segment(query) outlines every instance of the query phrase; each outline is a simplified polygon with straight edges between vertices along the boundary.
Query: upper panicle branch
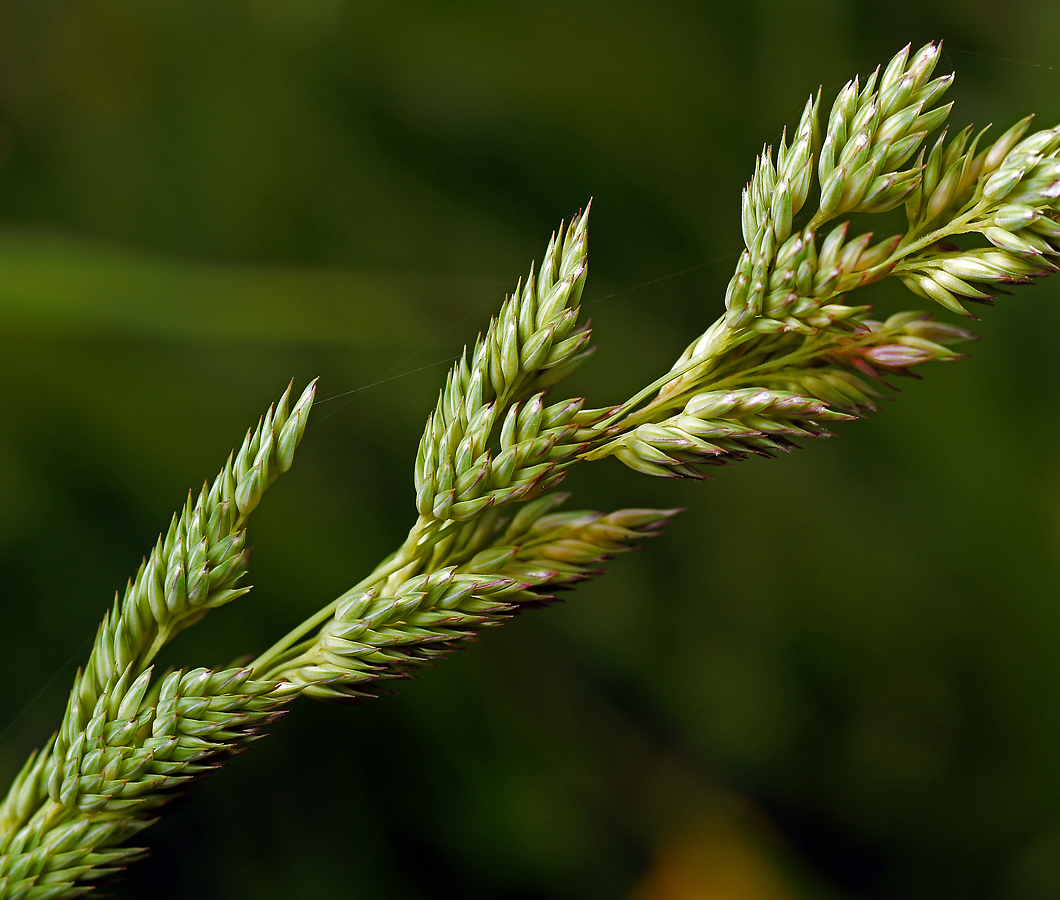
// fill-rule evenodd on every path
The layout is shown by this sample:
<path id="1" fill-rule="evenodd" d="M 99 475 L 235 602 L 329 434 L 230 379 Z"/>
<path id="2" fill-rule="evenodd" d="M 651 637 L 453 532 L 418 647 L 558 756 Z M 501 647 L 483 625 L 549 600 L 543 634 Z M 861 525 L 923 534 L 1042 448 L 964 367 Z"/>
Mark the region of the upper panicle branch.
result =
<path id="1" fill-rule="evenodd" d="M 415 479 L 419 515 L 427 520 L 466 520 L 493 506 L 533 496 L 554 485 L 585 446 L 585 428 L 600 419 L 607 411 L 583 410 L 581 399 L 544 406 L 543 394 L 589 356 L 591 331 L 587 324 L 578 325 L 579 303 L 587 271 L 587 209 L 551 239 L 536 278 L 533 267 L 525 282 L 506 300 L 469 357 L 467 351 L 450 372 L 436 408 L 428 419 L 416 460 Z"/>
<path id="2" fill-rule="evenodd" d="M 898 207 L 919 183 L 920 166 L 901 172 L 900 167 L 912 157 L 926 136 L 946 119 L 952 104 L 931 108 L 952 83 L 953 74 L 930 80 L 941 51 L 941 44 L 928 43 L 910 60 L 908 46 L 892 59 L 882 73 L 877 69 L 860 89 L 857 77 L 843 88 L 832 107 L 818 165 L 821 192 L 819 208 L 812 221 L 817 226 L 839 215 L 851 212 L 879 212 Z"/>
<path id="3" fill-rule="evenodd" d="M 652 386 L 654 399 L 646 388 L 623 406 L 619 427 L 596 440 L 586 459 L 613 455 L 640 471 L 656 475 L 701 476 L 701 466 L 792 447 L 791 438 L 827 434 L 823 424 L 837 417 L 825 407 L 831 403 L 855 415 L 874 407 L 881 372 L 903 372 L 922 361 L 959 357 L 945 346 L 914 333 L 913 320 L 873 322 L 865 306 L 849 305 L 842 295 L 896 272 L 924 225 L 942 221 L 973 194 L 982 177 L 999 166 L 1003 155 L 991 150 L 977 151 L 981 134 L 969 143 L 970 129 L 947 144 L 943 135 L 925 162 L 922 156 L 910 169 L 900 169 L 947 116 L 950 106 L 933 107 L 952 82 L 953 75 L 931 79 L 942 47 L 929 43 L 913 56 L 908 46 L 862 84 L 856 77 L 843 88 L 831 108 L 823 139 L 818 137 L 818 96 L 807 103 L 790 146 L 782 135 L 775 166 L 768 146 L 756 161 L 754 176 L 743 193 L 742 226 L 746 248 L 725 293 L 726 314 L 688 347 L 667 375 Z M 842 221 L 819 239 L 818 228 L 842 213 L 880 213 L 904 204 L 916 217 L 909 235 L 890 235 L 874 241 L 872 232 L 849 236 L 849 223 Z M 818 207 L 800 229 L 794 223 L 807 199 L 818 144 L 817 173 L 821 182 Z M 725 416 L 714 412 L 716 396 L 732 400 Z M 904 276 L 918 286 L 930 276 L 910 273 Z M 1044 166 L 1036 177 L 1041 181 L 1053 173 Z M 1039 159 L 1027 156 L 1021 172 Z M 1007 153 L 1015 139 L 1006 135 Z"/>
<path id="4" fill-rule="evenodd" d="M 941 139 L 929 154 L 922 196 L 913 195 L 906 206 L 912 228 L 899 248 L 894 273 L 913 291 L 957 313 L 972 316 L 963 304 L 969 300 L 990 303 L 993 296 L 979 287 L 999 283 L 1019 283 L 1057 270 L 1056 257 L 1060 256 L 1060 127 L 1042 130 L 1023 138 L 1031 121 L 1029 116 L 1017 123 L 986 149 L 975 153 L 981 132 L 968 150 L 964 150 L 969 131 L 962 132 L 944 148 Z M 964 249 L 951 241 L 956 236 L 978 234 L 993 246 Z"/>
<path id="5" fill-rule="evenodd" d="M 822 307 L 834 307 L 837 295 L 885 276 L 891 270 L 890 254 L 900 237 L 887 238 L 866 254 L 868 235 L 844 247 L 845 227 L 818 251 L 817 230 L 832 218 L 847 212 L 879 213 L 899 206 L 921 187 L 924 165 L 901 170 L 929 133 L 945 119 L 950 106 L 930 108 L 952 83 L 952 76 L 929 80 L 941 48 L 931 43 L 910 59 L 908 46 L 892 60 L 881 75 L 878 68 L 861 88 L 857 77 L 845 86 L 833 105 L 822 142 L 818 124 L 819 94 L 807 103 L 790 147 L 782 137 L 775 168 L 769 147 L 756 161 L 755 174 L 743 194 L 742 225 L 746 247 L 726 292 L 727 325 L 731 329 L 754 328 L 758 333 L 826 327 L 851 313 L 821 313 Z M 814 151 L 819 148 L 820 204 L 807 223 L 796 232 L 794 222 L 807 199 L 813 179 Z M 688 358 L 702 352 L 714 336 L 704 336 Z"/>

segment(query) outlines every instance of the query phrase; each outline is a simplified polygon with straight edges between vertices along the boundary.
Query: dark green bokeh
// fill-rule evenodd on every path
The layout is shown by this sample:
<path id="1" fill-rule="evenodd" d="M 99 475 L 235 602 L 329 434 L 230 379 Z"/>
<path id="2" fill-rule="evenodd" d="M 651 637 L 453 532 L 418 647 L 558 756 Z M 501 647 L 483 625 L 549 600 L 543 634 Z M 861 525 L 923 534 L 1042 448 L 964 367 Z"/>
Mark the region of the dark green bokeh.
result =
<path id="1" fill-rule="evenodd" d="M 947 40 L 943 65 L 957 70 L 955 123 L 1060 118 L 1060 6 L 1038 2 L 847 2 L 362 3 L 355 0 L 181 0 L 82 2 L 11 0 L 0 9 L 0 369 L 7 387 L 0 442 L 0 642 L 7 688 L 0 699 L 0 782 L 57 724 L 68 683 L 105 608 L 190 487 L 202 483 L 290 378 L 322 377 L 319 405 L 293 471 L 272 490 L 252 525 L 254 593 L 180 638 L 169 659 L 214 666 L 259 649 L 361 576 L 399 541 L 412 519 L 411 467 L 420 430 L 450 358 L 474 334 L 556 225 L 594 195 L 588 304 L 602 349 L 570 387 L 606 404 L 651 381 L 716 314 L 740 243 L 738 196 L 761 144 L 795 121 L 807 94 L 822 83 L 827 100 L 853 72 L 866 73 L 908 41 Z M 972 360 L 932 370 L 881 415 L 792 457 L 731 468 L 707 485 L 648 480 L 607 461 L 570 478 L 575 507 L 689 506 L 666 536 L 550 610 L 525 616 L 383 700 L 352 710 L 303 702 L 252 752 L 194 791 L 145 836 L 154 853 L 114 889 L 117 897 L 387 898 L 626 897 L 673 834 L 702 818 L 741 822 L 799 897 L 1037 900 L 1060 892 L 1060 572 L 1060 457 L 1057 418 L 1060 285 L 1046 282 L 989 310 Z M 886 309 L 925 303 L 885 285 L 871 296 Z"/>

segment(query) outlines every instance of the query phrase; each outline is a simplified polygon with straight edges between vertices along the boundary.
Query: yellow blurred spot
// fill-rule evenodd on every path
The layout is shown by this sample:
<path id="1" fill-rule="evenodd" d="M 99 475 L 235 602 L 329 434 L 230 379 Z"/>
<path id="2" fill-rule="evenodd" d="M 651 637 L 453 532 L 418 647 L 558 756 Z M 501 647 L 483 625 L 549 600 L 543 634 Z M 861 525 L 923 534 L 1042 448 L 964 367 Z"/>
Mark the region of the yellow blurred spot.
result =
<path id="1" fill-rule="evenodd" d="M 648 873 L 632 892 L 630 900 L 794 900 L 794 894 L 767 855 L 729 824 L 719 822 L 699 826 L 680 832 L 662 847 Z"/>

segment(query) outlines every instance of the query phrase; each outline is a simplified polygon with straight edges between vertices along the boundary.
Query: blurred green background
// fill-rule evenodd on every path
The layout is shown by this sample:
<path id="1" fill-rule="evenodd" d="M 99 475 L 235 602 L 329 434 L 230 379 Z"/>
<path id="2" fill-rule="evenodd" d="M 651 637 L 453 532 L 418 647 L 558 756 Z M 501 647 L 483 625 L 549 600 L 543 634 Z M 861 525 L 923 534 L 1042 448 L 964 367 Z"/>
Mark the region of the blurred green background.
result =
<path id="1" fill-rule="evenodd" d="M 400 540 L 413 519 L 411 473 L 418 434 L 451 358 L 476 332 L 562 219 L 594 197 L 588 302 L 601 350 L 570 386 L 600 404 L 617 401 L 659 373 L 716 314 L 739 247 L 738 196 L 763 141 L 773 141 L 820 83 L 827 97 L 910 42 L 946 39 L 942 68 L 957 70 L 955 123 L 1007 124 L 1033 110 L 1044 124 L 1060 119 L 1060 5 L 1043 0 L 900 0 L 881 5 L 842 0 L 370 3 L 362 0 L 9 0 L 0 6 L 0 354 L 5 401 L 0 429 L 0 783 L 57 725 L 68 684 L 101 615 L 188 490 L 210 475 L 289 379 L 322 378 L 319 405 L 293 471 L 272 490 L 252 526 L 254 592 L 180 638 L 172 659 L 211 666 L 260 649 L 361 576 Z M 1006 299 L 985 316 L 972 360 L 933 369 L 882 414 L 787 459 L 734 466 L 706 485 L 639 478 L 611 460 L 574 474 L 572 507 L 689 506 L 665 536 L 552 609 L 527 615 L 385 698 L 355 709 L 303 702 L 250 753 L 194 790 L 145 836 L 153 853 L 112 890 L 117 898 L 503 898 L 1035 900 L 1060 896 L 1060 418 L 1057 407 L 1060 279 Z M 883 285 L 871 297 L 886 310 L 924 302 Z"/>

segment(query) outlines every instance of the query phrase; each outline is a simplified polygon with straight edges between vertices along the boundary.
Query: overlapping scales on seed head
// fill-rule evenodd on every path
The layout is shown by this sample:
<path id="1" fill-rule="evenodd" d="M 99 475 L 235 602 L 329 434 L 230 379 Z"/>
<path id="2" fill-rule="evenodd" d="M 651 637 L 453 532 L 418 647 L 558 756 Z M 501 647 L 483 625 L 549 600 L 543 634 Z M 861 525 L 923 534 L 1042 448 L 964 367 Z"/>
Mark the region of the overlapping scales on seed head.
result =
<path id="1" fill-rule="evenodd" d="M 822 423 L 850 418 L 827 409 L 827 404 L 797 393 L 753 387 L 733 390 L 708 391 L 692 396 L 680 413 L 657 422 L 642 424 L 595 451 L 588 458 L 602 458 L 611 454 L 633 470 L 646 474 L 667 477 L 704 477 L 700 467 L 718 465 L 754 454 L 767 456 L 794 448 L 792 437 L 823 437 L 829 434 Z"/>
<path id="2" fill-rule="evenodd" d="M 254 738 L 259 729 L 281 714 L 276 708 L 293 694 L 293 686 L 251 681 L 249 669 L 174 671 L 151 688 L 151 669 L 134 676 L 130 665 L 98 698 L 94 708 L 83 718 L 78 702 L 80 674 L 60 731 L 42 753 L 32 758 L 14 783 L 0 811 L 0 898 L 70 897 L 88 889 L 75 885 L 114 873 L 143 853 L 137 848 L 115 848 L 151 823 L 150 815 L 190 779 L 212 769 Z"/>
<path id="3" fill-rule="evenodd" d="M 518 602 L 537 598 L 528 592 L 526 583 L 496 575 L 458 574 L 453 566 L 409 578 L 392 593 L 384 595 L 378 586 L 358 592 L 340 602 L 333 618 L 322 629 L 311 648 L 285 670 L 285 677 L 300 687 L 302 693 L 322 699 L 355 700 L 375 695 L 371 685 L 381 680 L 401 677 L 447 652 L 482 629 L 498 623 Z"/>
<path id="4" fill-rule="evenodd" d="M 890 396 L 885 376 L 909 374 L 909 368 L 932 360 L 945 361 L 962 358 L 948 345 L 975 339 L 968 330 L 934 320 L 930 315 L 917 311 L 898 313 L 882 323 L 868 318 L 864 307 L 849 319 L 850 331 L 821 331 L 803 336 L 779 335 L 748 353 L 743 369 L 722 379 L 727 388 L 700 391 L 684 399 L 680 410 L 636 425 L 585 455 L 588 460 L 613 456 L 637 472 L 664 477 L 704 477 L 704 468 L 747 458 L 750 454 L 767 456 L 797 448 L 796 439 L 832 436 L 828 425 L 876 410 L 878 401 Z"/>
<path id="5" fill-rule="evenodd" d="M 824 328 L 851 313 L 822 312 L 822 307 L 838 308 L 837 296 L 888 275 L 894 263 L 889 260 L 901 236 L 886 238 L 870 249 L 865 243 L 842 244 L 847 228 L 834 229 L 818 250 L 817 232 L 821 225 L 841 214 L 881 212 L 897 207 L 921 187 L 925 166 L 901 169 L 931 131 L 944 121 L 950 106 L 931 108 L 952 82 L 952 76 L 929 80 L 941 49 L 931 43 L 910 59 L 908 46 L 881 73 L 878 68 L 861 88 L 857 77 L 846 85 L 832 107 L 823 141 L 818 134 L 819 96 L 808 101 L 790 148 L 782 136 L 775 167 L 768 146 L 756 161 L 755 174 L 743 194 L 742 224 L 746 248 L 726 291 L 727 322 L 732 328 L 751 327 L 766 333 Z M 806 201 L 813 179 L 815 150 L 821 189 L 818 208 L 803 229 L 793 234 L 793 221 Z"/>
<path id="6" fill-rule="evenodd" d="M 899 206 L 920 182 L 921 170 L 919 165 L 903 171 L 899 170 L 913 155 L 926 137 L 946 119 L 952 104 L 932 108 L 952 83 L 953 75 L 930 79 L 941 52 L 941 46 L 930 42 L 911 58 L 909 45 L 893 58 L 882 72 L 878 68 L 861 87 L 856 77 L 841 90 L 831 110 L 818 165 L 821 192 L 819 208 L 812 221 L 817 225 L 840 215 L 857 212 L 882 212 Z"/>
<path id="7" fill-rule="evenodd" d="M 636 541 L 660 534 L 662 529 L 679 510 L 625 509 L 606 514 L 594 511 L 558 512 L 558 508 L 570 497 L 565 493 L 552 493 L 530 502 L 508 523 L 498 529 L 490 546 L 480 551 L 461 568 L 471 571 L 492 571 L 527 582 L 535 591 L 579 581 L 600 572 L 599 566 L 615 555 L 628 552 Z"/>
<path id="8" fill-rule="evenodd" d="M 246 570 L 244 524 L 266 489 L 292 465 L 294 454 L 304 432 L 315 394 L 315 384 L 308 386 L 292 409 L 289 405 L 290 388 L 247 435 L 237 452 L 231 455 L 216 479 L 187 503 L 158 542 L 102 622 L 75 700 L 85 715 L 94 707 L 101 693 L 143 656 L 150 656 L 176 633 L 201 619 L 211 610 L 234 600 L 250 589 L 238 585 Z"/>
<path id="9" fill-rule="evenodd" d="M 821 137 L 817 132 L 817 117 L 820 94 L 809 99 L 789 146 L 786 133 L 782 134 L 774 167 L 772 148 L 767 146 L 756 160 L 754 176 L 742 193 L 742 225 L 745 244 L 750 253 L 761 256 L 763 244 L 771 242 L 775 245 L 784 241 L 791 232 L 793 218 L 801 211 L 813 182 L 813 156 Z"/>
<path id="10" fill-rule="evenodd" d="M 591 332 L 588 325 L 578 325 L 579 301 L 586 274 L 587 210 L 551 240 L 536 278 L 532 267 L 526 281 L 505 303 L 470 355 L 466 352 L 450 373 L 437 406 L 428 420 L 419 448 L 415 471 L 417 508 L 422 518 L 434 520 L 468 520 L 492 506 L 534 497 L 559 482 L 607 410 L 583 410 L 583 401 L 577 399 L 545 407 L 544 393 L 589 356 Z"/>
<path id="11" fill-rule="evenodd" d="M 976 285 L 1024 282 L 1057 270 L 1055 259 L 1060 253 L 1060 127 L 1040 131 L 1023 138 L 1032 118 L 1028 117 L 1017 123 L 985 150 L 975 154 L 976 144 L 965 152 L 964 147 L 969 131 L 962 132 L 943 152 L 941 139 L 932 151 L 925 169 L 924 193 L 937 178 L 939 183 L 926 204 L 920 195 L 910 197 L 907 208 L 913 234 L 940 227 L 953 218 L 963 222 L 958 233 L 980 233 L 993 247 L 965 249 L 942 240 L 900 263 L 895 272 L 909 289 L 961 315 L 972 316 L 964 304 L 967 300 L 990 303 L 994 296 Z"/>
<path id="12" fill-rule="evenodd" d="M 594 512 L 557 513 L 553 511 L 566 500 L 566 494 L 548 494 L 525 504 L 509 523 L 491 509 L 478 520 L 455 528 L 424 565 L 425 572 L 412 576 L 391 591 L 380 584 L 351 594 L 340 601 L 334 615 L 319 633 L 309 648 L 283 670 L 283 678 L 299 686 L 300 691 L 317 698 L 354 701 L 375 695 L 380 681 L 406 676 L 519 611 L 551 601 L 548 588 L 581 580 L 599 571 L 600 564 L 642 538 L 653 537 L 677 510 L 622 510 L 609 514 Z"/>

